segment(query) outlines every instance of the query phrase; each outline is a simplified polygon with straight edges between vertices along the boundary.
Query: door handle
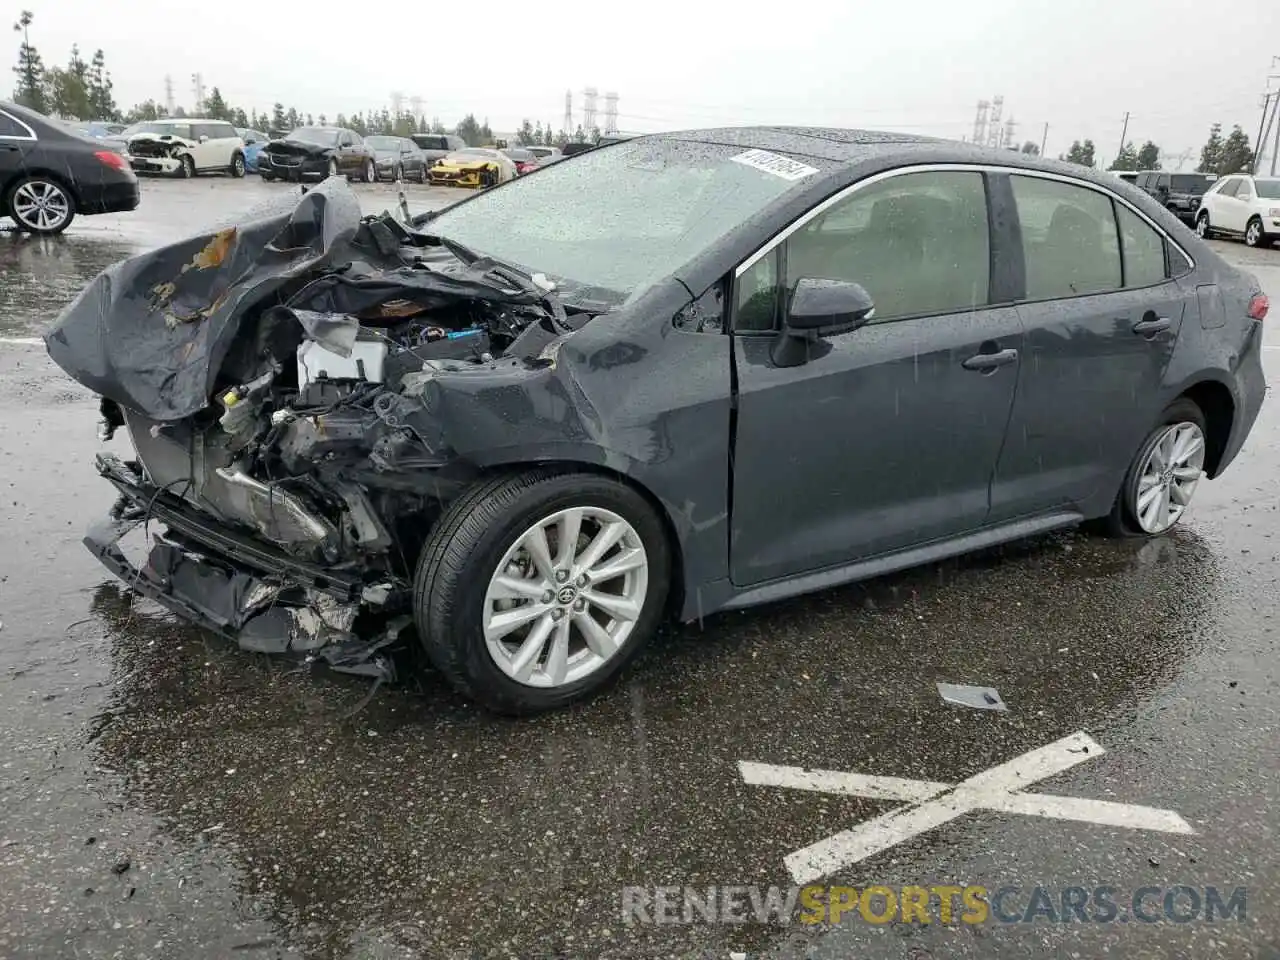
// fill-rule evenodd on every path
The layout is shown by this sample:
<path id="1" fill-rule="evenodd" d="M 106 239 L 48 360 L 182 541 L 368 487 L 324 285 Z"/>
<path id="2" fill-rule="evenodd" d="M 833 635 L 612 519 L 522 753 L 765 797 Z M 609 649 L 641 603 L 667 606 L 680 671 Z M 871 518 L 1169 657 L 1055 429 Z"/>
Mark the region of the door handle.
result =
<path id="1" fill-rule="evenodd" d="M 963 361 L 961 365 L 966 369 L 972 371 L 991 372 L 1000 367 L 1016 362 L 1018 355 L 1018 350 L 1011 348 L 1007 348 L 993 353 L 979 353 Z"/>
<path id="2" fill-rule="evenodd" d="M 1136 323 L 1132 328 L 1133 332 L 1152 340 L 1156 335 L 1169 329 L 1172 325 L 1172 321 L 1168 318 L 1151 315 Z"/>

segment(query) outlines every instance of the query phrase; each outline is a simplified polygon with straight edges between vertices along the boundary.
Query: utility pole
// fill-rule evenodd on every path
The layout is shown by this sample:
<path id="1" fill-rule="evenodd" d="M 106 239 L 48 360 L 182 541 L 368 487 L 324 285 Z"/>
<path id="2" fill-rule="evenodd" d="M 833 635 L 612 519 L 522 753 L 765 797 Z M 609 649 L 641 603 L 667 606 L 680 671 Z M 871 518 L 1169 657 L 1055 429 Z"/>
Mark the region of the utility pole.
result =
<path id="1" fill-rule="evenodd" d="M 1130 117 L 1130 113 L 1127 111 L 1124 118 L 1119 148 L 1121 154 L 1123 152 L 1125 145 L 1127 133 L 1127 128 Z"/>
<path id="2" fill-rule="evenodd" d="M 1047 141 L 1047 136 L 1049 128 L 1049 124 L 1046 122 L 1044 126 L 1044 131 L 1043 131 L 1040 155 L 1044 157 Z"/>

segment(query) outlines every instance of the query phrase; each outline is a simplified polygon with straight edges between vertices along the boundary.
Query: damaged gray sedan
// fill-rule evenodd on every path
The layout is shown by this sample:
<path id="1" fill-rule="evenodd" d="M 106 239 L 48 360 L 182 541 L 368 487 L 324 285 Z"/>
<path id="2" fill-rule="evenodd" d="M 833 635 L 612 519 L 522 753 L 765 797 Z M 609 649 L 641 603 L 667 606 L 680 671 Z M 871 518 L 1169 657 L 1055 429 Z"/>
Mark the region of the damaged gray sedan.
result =
<path id="1" fill-rule="evenodd" d="M 393 648 L 414 638 L 454 686 L 494 710 L 521 714 L 568 704 L 607 683 L 670 616 L 683 620 L 794 595 L 1097 518 L 1119 535 L 1157 536 L 1180 519 L 1198 483 L 1221 472 L 1238 452 L 1262 404 L 1261 323 L 1268 306 L 1253 278 L 1230 267 L 1141 192 L 1075 167 L 926 139 L 835 130 L 730 129 L 645 137 L 602 148 L 407 223 L 388 215 L 363 217 L 351 189 L 334 177 L 304 195 L 293 210 L 142 255 L 106 270 L 69 306 L 45 341 L 54 361 L 101 397 L 103 439 L 126 427 L 133 455 L 99 454 L 96 468 L 120 493 L 114 509 L 85 542 L 133 590 L 251 650 L 303 652 L 345 670 L 388 676 Z M 150 523 L 157 532 L 144 562 L 131 563 L 120 543 L 127 531 Z"/>

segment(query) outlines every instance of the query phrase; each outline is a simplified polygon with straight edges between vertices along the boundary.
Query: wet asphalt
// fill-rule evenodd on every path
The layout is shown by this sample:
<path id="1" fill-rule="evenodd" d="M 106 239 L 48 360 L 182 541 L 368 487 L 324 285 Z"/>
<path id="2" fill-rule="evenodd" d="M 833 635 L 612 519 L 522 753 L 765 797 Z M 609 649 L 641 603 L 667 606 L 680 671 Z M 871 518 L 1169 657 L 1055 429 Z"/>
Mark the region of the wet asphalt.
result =
<path id="1" fill-rule="evenodd" d="M 83 220 L 57 241 L 0 233 L 0 803 L 0 956 L 53 958 L 748 957 L 912 958 L 955 957 L 1265 957 L 1280 944 L 1280 670 L 1277 653 L 1280 564 L 1280 412 L 1269 400 L 1242 454 L 1222 479 L 1203 485 L 1178 531 L 1159 542 L 1117 543 L 1071 532 L 665 632 L 611 691 L 570 711 L 527 721 L 498 720 L 463 701 L 428 673 L 416 687 L 371 690 L 365 682 L 243 652 L 130 598 L 80 545 L 81 533 L 113 500 L 92 469 L 96 412 L 88 392 L 59 374 L 31 342 L 82 284 L 111 261 L 296 194 L 296 188 L 248 181 L 147 182 L 138 212 Z M 1188 836 L 976 811 L 835 874 L 841 885 L 1138 886 L 1247 888 L 1247 921 L 1146 924 L 877 925 L 854 919 L 834 929 L 766 924 L 625 925 L 619 907 L 622 886 L 789 885 L 785 855 L 892 809 L 892 803 L 744 784 L 738 760 L 954 782 L 1081 730 L 1107 751 L 1037 785 L 1043 792 L 1176 810 L 1196 831 Z M 1001 714 L 944 704 L 935 681 L 994 685 L 1010 708 Z M 1280 302 L 1280 253 L 1219 244 L 1226 255 L 1252 269 Z M 409 187 L 414 212 L 450 202 L 450 191 Z M 393 205 L 393 188 L 356 186 L 368 211 Z M 1264 360 L 1272 379 L 1280 373 L 1280 336 L 1271 317 Z"/>

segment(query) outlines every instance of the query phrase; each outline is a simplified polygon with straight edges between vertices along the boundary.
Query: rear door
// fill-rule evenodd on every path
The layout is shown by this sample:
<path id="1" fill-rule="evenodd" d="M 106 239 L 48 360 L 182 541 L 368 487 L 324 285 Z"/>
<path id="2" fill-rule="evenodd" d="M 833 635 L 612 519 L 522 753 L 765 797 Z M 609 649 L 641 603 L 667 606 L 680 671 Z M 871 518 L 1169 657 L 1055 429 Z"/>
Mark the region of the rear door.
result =
<path id="1" fill-rule="evenodd" d="M 1229 225 L 1235 221 L 1236 205 L 1235 195 L 1240 185 L 1242 177 L 1228 177 L 1211 193 L 1206 195 L 1203 205 L 1208 209 L 1210 217 L 1210 223 L 1213 228 L 1221 230 L 1229 230 L 1234 229 Z"/>
<path id="2" fill-rule="evenodd" d="M 739 268 L 734 296 L 734 343 L 738 398 L 732 484 L 731 577 L 737 585 L 748 585 L 867 558 L 973 530 L 987 520 L 990 484 L 1013 403 L 1022 336 L 1016 307 L 999 304 L 1000 284 L 994 284 L 984 174 L 971 170 L 940 168 L 873 177 L 800 227 L 770 253 Z M 846 280 L 861 283 L 877 303 L 873 321 L 859 329 L 821 341 L 801 366 L 779 367 L 771 358 L 780 318 L 800 278 Z"/>
<path id="3" fill-rule="evenodd" d="M 1054 175 L 1022 173 L 1009 176 L 1000 187 L 1011 192 L 1017 214 L 1010 222 L 1017 235 L 1009 248 L 1022 261 L 1024 285 L 1018 310 L 1025 330 L 1024 360 L 1019 366 L 1018 398 L 992 487 L 992 521 L 1076 507 L 1114 496 L 1123 472 L 1146 432 L 1154 425 L 1163 403 L 1161 386 L 1192 291 L 1184 291 L 1170 275 L 1166 235 L 1116 195 L 1088 183 Z"/>
<path id="4" fill-rule="evenodd" d="M 27 152 L 36 146 L 36 136 L 34 130 L 15 116 L 0 109 L 0 182 L 7 182 L 11 176 L 16 175 L 23 169 Z"/>
<path id="5" fill-rule="evenodd" d="M 226 164 L 220 162 L 222 147 L 219 141 L 219 133 L 216 124 L 208 123 L 192 123 L 191 128 L 191 136 L 194 141 L 194 145 L 190 150 L 198 170 L 211 170 Z"/>

